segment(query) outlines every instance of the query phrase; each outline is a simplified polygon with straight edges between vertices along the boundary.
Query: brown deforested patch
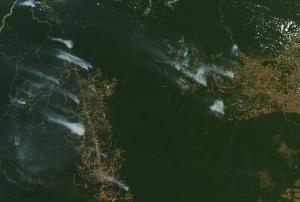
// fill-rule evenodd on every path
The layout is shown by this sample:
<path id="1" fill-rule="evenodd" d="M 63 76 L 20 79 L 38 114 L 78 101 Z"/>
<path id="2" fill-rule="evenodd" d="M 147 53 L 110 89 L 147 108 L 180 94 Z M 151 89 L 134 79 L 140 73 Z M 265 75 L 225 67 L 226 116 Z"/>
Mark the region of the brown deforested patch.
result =
<path id="1" fill-rule="evenodd" d="M 265 169 L 266 170 L 259 171 L 257 175 L 259 180 L 260 186 L 263 190 L 264 189 L 274 188 L 276 185 L 275 181 L 273 179 L 269 170 Z"/>
<path id="2" fill-rule="evenodd" d="M 77 84 L 80 100 L 79 110 L 83 117 L 86 129 L 85 142 L 79 149 L 81 160 L 78 171 L 79 175 L 84 179 L 87 186 L 94 195 L 95 199 L 99 201 L 131 201 L 131 195 L 128 191 L 128 187 L 121 181 L 119 173 L 121 168 L 122 154 L 124 152 L 115 145 L 114 146 L 112 128 L 106 114 L 107 110 L 107 101 L 113 93 L 116 84 L 116 80 L 102 80 L 100 69 L 88 74 L 87 78 L 82 78 L 79 72 L 75 71 L 74 73 L 77 78 Z"/>
<path id="3" fill-rule="evenodd" d="M 281 156 L 286 158 L 290 158 L 292 155 L 297 153 L 297 151 L 292 150 L 294 149 L 289 148 L 287 144 L 283 142 L 278 146 L 277 153 Z"/>
<path id="4" fill-rule="evenodd" d="M 233 62 L 228 66 L 236 73 L 234 79 L 225 81 L 219 77 L 213 77 L 214 83 L 213 90 L 216 94 L 224 99 L 227 104 L 227 109 L 230 113 L 226 116 L 230 120 L 240 120 L 247 119 L 267 114 L 278 111 L 300 113 L 300 109 L 299 105 L 300 101 L 300 87 L 299 83 L 300 79 L 300 58 L 299 35 L 290 41 L 280 55 L 275 57 L 270 56 L 270 57 L 263 56 L 251 57 L 244 54 L 239 55 L 241 63 Z"/>
<path id="5" fill-rule="evenodd" d="M 282 195 L 282 199 L 283 198 L 289 201 L 294 202 L 300 202 L 300 179 L 297 179 L 293 186 L 291 187 L 293 188 L 288 188 L 286 189 L 284 194 Z"/>

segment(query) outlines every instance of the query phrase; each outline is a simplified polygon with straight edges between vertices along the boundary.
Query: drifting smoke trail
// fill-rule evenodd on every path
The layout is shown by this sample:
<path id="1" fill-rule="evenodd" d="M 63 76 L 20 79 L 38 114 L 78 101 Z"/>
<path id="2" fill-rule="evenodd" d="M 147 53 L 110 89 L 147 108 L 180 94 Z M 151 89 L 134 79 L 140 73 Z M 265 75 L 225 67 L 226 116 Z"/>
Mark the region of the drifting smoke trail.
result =
<path id="1" fill-rule="evenodd" d="M 25 67 L 21 67 L 21 69 L 25 71 L 33 74 L 41 78 L 47 79 L 47 80 L 52 82 L 56 84 L 59 84 L 60 83 L 58 79 L 51 75 L 48 75 L 44 73 L 34 69 L 26 67 L 25 69 Z"/>
<path id="2" fill-rule="evenodd" d="M 92 65 L 88 62 L 78 57 L 66 52 L 61 50 L 57 50 L 56 57 L 60 59 L 68 62 L 75 65 L 79 66 L 84 69 L 87 70 L 91 69 L 92 67 Z"/>
<path id="3" fill-rule="evenodd" d="M 83 136 L 85 133 L 85 128 L 83 124 L 79 123 L 74 123 L 69 121 L 63 117 L 59 115 L 51 113 L 47 113 L 46 116 L 48 120 L 49 121 L 53 123 L 61 125 L 65 127 L 70 130 L 73 134 L 77 134 L 79 136 Z"/>
<path id="4" fill-rule="evenodd" d="M 19 4 L 17 5 L 27 7 L 32 7 L 32 8 L 36 6 L 35 4 L 36 4 L 35 0 L 26 0 L 24 1 L 20 0 L 16 2 Z"/>
<path id="5" fill-rule="evenodd" d="M 162 62 L 167 64 L 171 66 L 176 71 L 175 80 L 177 84 L 185 89 L 186 87 L 185 83 L 189 80 L 192 80 L 203 86 L 207 86 L 207 77 L 213 74 L 217 74 L 231 79 L 234 78 L 234 73 L 221 67 L 214 64 L 201 62 L 201 59 L 199 62 L 199 56 L 194 53 L 192 49 L 187 46 L 182 47 L 178 48 L 170 44 L 168 44 L 170 55 L 167 60 L 163 60 Z M 237 45 L 232 46 L 231 55 L 235 56 L 239 54 L 239 49 Z M 178 73 L 182 75 L 178 77 Z"/>
<path id="6" fill-rule="evenodd" d="M 192 79 L 198 83 L 202 85 L 207 86 L 207 77 L 206 79 L 207 74 L 211 73 L 215 73 L 220 74 L 231 79 L 234 78 L 234 73 L 231 71 L 225 70 L 221 68 L 214 65 L 209 65 L 201 64 L 198 69 L 196 73 L 189 71 L 191 70 L 183 69 L 181 70 L 183 74 Z"/>
<path id="7" fill-rule="evenodd" d="M 80 117 L 80 115 L 74 111 L 70 109 L 65 108 L 58 104 L 54 104 L 56 105 L 52 105 L 53 108 L 62 112 L 65 114 L 74 116 L 79 117 Z"/>
<path id="8" fill-rule="evenodd" d="M 205 86 L 207 85 L 206 76 L 205 78 L 206 69 L 205 67 L 201 67 L 197 70 L 196 74 L 189 72 L 191 71 L 183 70 L 183 73 L 194 80 L 200 84 L 204 85 Z"/>
<path id="9" fill-rule="evenodd" d="M 22 99 L 14 98 L 13 97 L 12 102 L 18 105 L 24 106 L 24 104 L 25 106 L 27 102 L 25 101 L 27 100 Z"/>
<path id="10" fill-rule="evenodd" d="M 123 183 L 119 181 L 115 178 L 111 176 L 106 175 L 101 172 L 100 173 L 102 174 L 100 174 L 102 178 L 114 184 L 115 184 L 121 188 L 126 191 L 129 191 L 129 187 Z"/>
<path id="11" fill-rule="evenodd" d="M 66 96 L 76 103 L 77 104 L 81 103 L 80 102 L 79 98 L 77 98 L 79 97 L 70 92 L 66 90 L 61 88 L 57 88 L 57 91 L 65 96 Z"/>
<path id="12" fill-rule="evenodd" d="M 29 80 L 25 80 L 27 81 L 24 81 L 20 89 L 20 92 L 24 93 L 26 96 L 31 97 L 32 97 L 39 93 L 40 90 L 48 85 L 48 83 L 47 82 L 43 83 L 36 83 Z"/>
<path id="13" fill-rule="evenodd" d="M 74 46 L 74 45 L 73 41 L 60 38 L 58 38 L 50 37 L 49 39 L 53 41 L 61 43 L 65 45 L 68 49 L 72 49 Z"/>

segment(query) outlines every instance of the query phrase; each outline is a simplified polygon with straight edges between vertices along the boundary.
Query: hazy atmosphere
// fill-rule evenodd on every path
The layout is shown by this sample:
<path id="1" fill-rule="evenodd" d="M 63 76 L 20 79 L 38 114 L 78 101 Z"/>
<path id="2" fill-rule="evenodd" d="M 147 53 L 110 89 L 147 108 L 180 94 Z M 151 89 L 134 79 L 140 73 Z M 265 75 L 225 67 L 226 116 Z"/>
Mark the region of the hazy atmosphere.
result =
<path id="1" fill-rule="evenodd" d="M 0 0 L 0 201 L 7 202 L 132 202 L 300 202 L 300 0 Z"/>

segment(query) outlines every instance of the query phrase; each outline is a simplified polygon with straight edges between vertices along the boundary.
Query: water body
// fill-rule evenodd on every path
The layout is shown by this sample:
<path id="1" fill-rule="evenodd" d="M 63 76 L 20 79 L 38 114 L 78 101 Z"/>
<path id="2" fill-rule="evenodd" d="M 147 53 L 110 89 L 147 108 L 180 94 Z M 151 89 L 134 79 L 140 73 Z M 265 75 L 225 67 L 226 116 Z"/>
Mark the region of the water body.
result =
<path id="1" fill-rule="evenodd" d="M 117 78 L 118 84 L 108 106 L 108 116 L 116 135 L 116 141 L 125 151 L 121 175 L 126 183 L 102 172 L 102 177 L 123 190 L 132 192 L 134 202 L 184 202 L 201 201 L 205 202 L 280 201 L 287 187 L 292 187 L 296 179 L 300 177 L 298 162 L 288 162 L 279 154 L 284 143 L 295 150 L 299 149 L 299 115 L 276 113 L 237 123 L 223 120 L 222 116 L 227 113 L 226 103 L 211 94 L 206 88 L 212 72 L 225 79 L 232 79 L 235 75 L 224 67 L 226 61 L 235 59 L 241 51 L 251 53 L 265 48 L 272 52 L 276 46 L 278 50 L 287 33 L 296 32 L 299 15 L 295 7 L 300 8 L 297 1 L 277 1 L 273 3 L 263 3 L 250 1 L 182 1 L 152 1 L 152 7 L 140 1 L 65 1 L 18 1 L 11 14 L 4 22 L 5 27 L 0 34 L 0 80 L 1 91 L 0 108 L 3 117 L 1 121 L 1 165 L 14 165 L 27 174 L 51 180 L 61 179 L 68 184 L 74 184 L 73 171 L 76 158 L 75 146 L 65 147 L 65 139 L 76 146 L 87 132 L 75 107 L 80 103 L 75 86 L 75 78 L 60 78 L 63 72 L 76 67 L 86 72 L 101 68 L 104 78 Z M 0 172 L 0 200 L 9 201 L 90 201 L 68 187 L 43 189 L 38 186 L 20 183 L 13 173 Z M 0 17 L 7 15 L 12 5 L 11 1 L 1 1 Z M 223 53 L 223 61 L 208 60 L 206 55 Z M 192 94 L 187 84 L 192 81 L 198 82 L 200 89 Z M 25 113 L 24 108 L 34 100 L 34 107 L 30 113 Z M 196 61 L 191 53 L 195 47 L 201 51 Z M 262 27 L 262 23 L 278 23 L 279 31 L 274 26 Z M 189 69 L 192 63 L 196 64 L 196 70 Z M 90 86 L 89 90 L 94 91 L 96 86 Z M 269 42 L 278 38 L 275 44 Z"/>

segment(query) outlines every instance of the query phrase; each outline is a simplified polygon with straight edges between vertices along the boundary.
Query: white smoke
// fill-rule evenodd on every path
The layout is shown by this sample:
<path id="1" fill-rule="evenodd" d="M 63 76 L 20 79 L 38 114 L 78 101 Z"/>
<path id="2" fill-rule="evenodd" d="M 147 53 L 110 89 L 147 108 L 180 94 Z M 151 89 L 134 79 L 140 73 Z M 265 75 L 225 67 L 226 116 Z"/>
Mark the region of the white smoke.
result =
<path id="1" fill-rule="evenodd" d="M 47 113 L 46 116 L 48 120 L 49 121 L 53 123 L 61 125 L 65 127 L 70 130 L 73 134 L 77 134 L 79 136 L 83 136 L 85 133 L 85 128 L 83 124 L 81 123 L 74 123 L 69 121 L 65 118 L 59 115 L 58 115 L 51 113 Z"/>
<path id="2" fill-rule="evenodd" d="M 215 113 L 218 114 L 224 115 L 225 113 L 224 108 L 224 104 L 222 100 L 217 100 L 210 106 L 210 110 Z"/>
<path id="3" fill-rule="evenodd" d="M 78 66 L 86 70 L 88 70 L 92 68 L 92 65 L 88 62 L 78 57 L 66 52 L 61 50 L 57 50 L 56 57 L 62 60 Z"/>
<path id="4" fill-rule="evenodd" d="M 74 45 L 73 41 L 60 38 L 50 37 L 49 39 L 53 41 L 61 43 L 65 45 L 68 49 L 72 49 L 74 46 Z"/>

